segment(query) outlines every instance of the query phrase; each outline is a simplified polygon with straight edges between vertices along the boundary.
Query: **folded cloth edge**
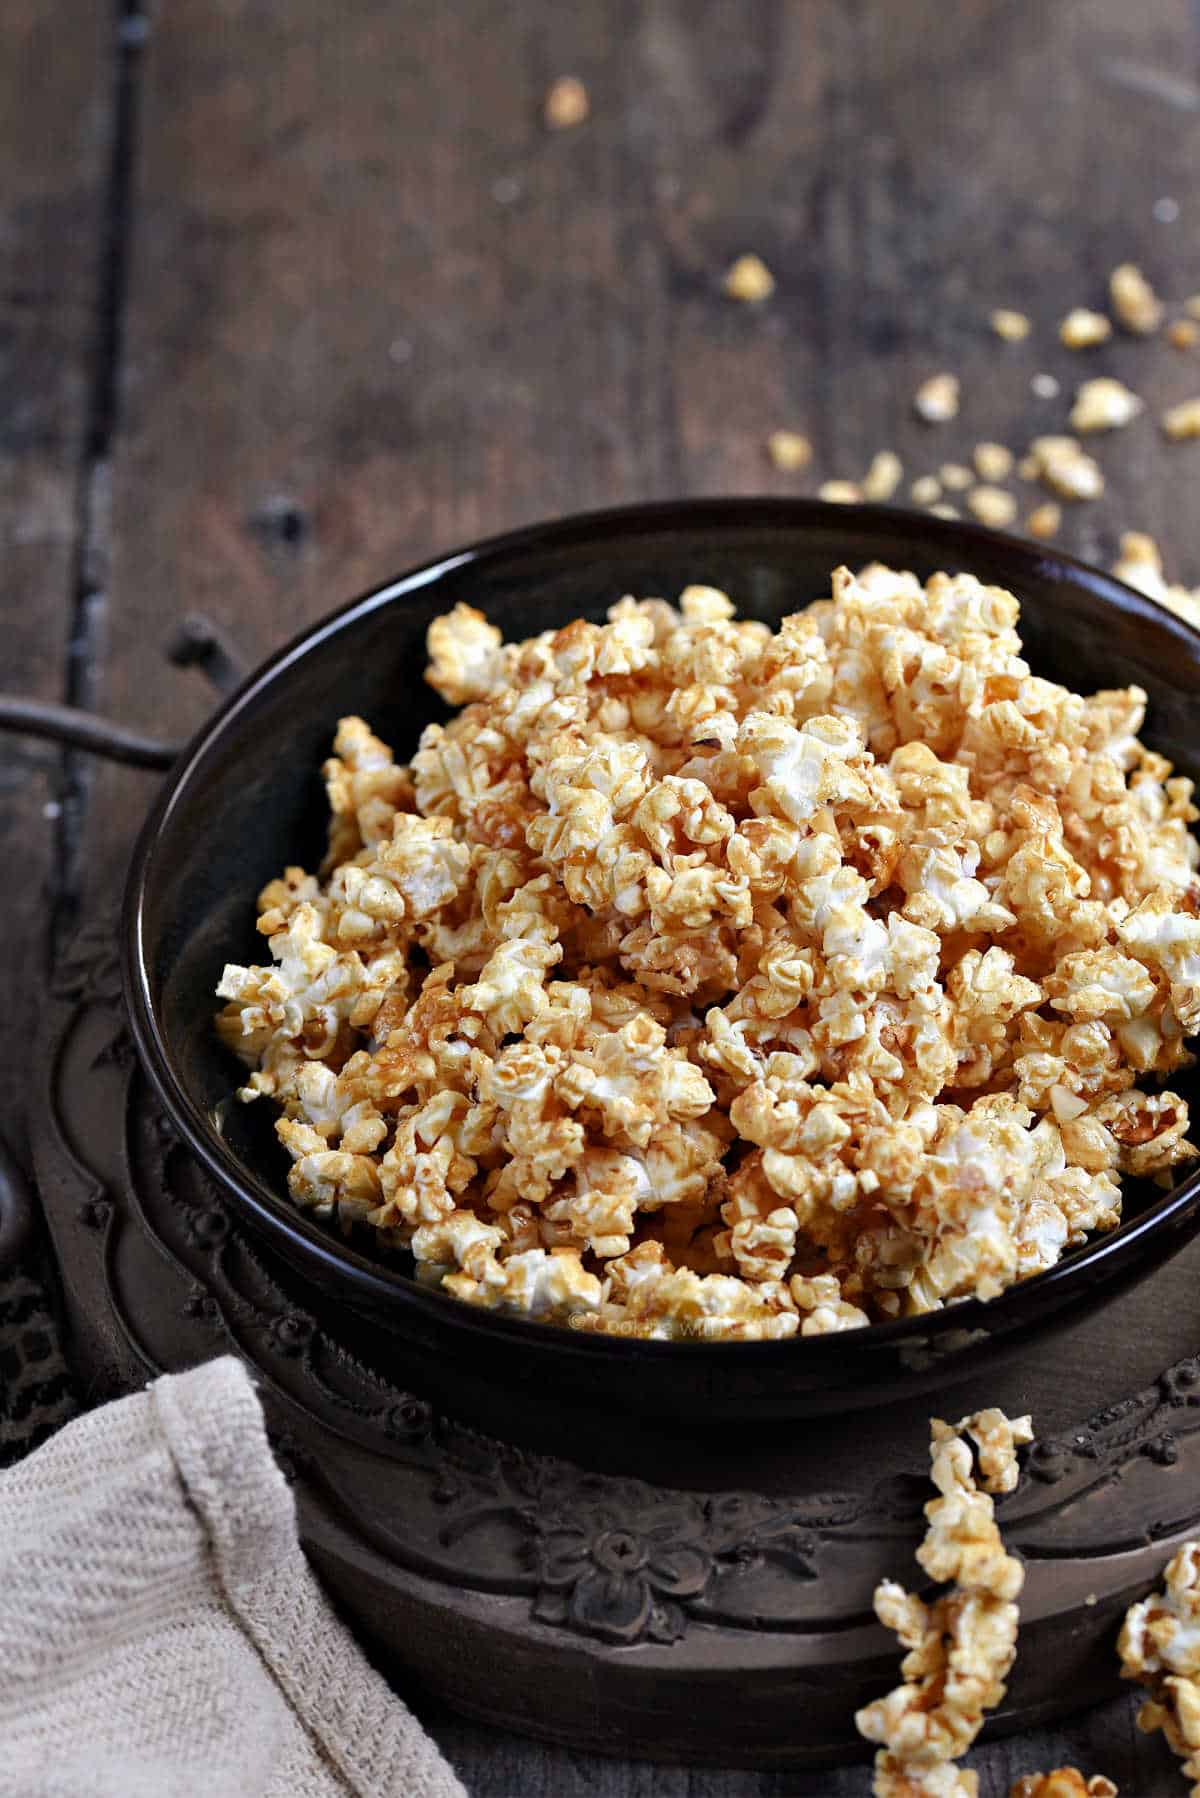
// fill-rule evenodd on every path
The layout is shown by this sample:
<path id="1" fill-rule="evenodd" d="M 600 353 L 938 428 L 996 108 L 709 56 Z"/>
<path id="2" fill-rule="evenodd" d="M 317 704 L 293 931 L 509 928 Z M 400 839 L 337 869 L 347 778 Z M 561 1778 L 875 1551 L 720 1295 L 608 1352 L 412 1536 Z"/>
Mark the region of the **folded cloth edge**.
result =
<path id="1" fill-rule="evenodd" d="M 468 1798 L 463 1786 L 414 1716 L 369 1663 L 330 1606 L 298 1544 L 294 1498 L 272 1454 L 260 1402 L 244 1365 L 230 1355 L 180 1374 L 163 1377 L 149 1388 L 155 1412 L 188 1499 L 203 1523 L 211 1547 L 216 1577 L 231 1613 L 317 1745 L 361 1798 L 403 1792 L 407 1798 Z"/>

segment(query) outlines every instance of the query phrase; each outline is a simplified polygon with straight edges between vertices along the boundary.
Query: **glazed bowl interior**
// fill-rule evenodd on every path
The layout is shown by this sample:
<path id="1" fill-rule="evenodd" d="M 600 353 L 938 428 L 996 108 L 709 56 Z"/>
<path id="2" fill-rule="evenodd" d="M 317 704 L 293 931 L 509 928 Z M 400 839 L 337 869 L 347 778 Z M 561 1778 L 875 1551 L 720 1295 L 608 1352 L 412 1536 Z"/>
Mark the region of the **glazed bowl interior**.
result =
<path id="1" fill-rule="evenodd" d="M 142 835 L 130 875 L 123 932 L 127 993 L 139 1053 L 174 1121 L 226 1193 L 328 1300 L 366 1313 L 445 1383 L 494 1379 L 581 1391 L 615 1408 L 794 1413 L 878 1402 L 902 1387 L 943 1383 L 951 1361 L 966 1370 L 997 1348 L 1021 1343 L 1140 1277 L 1181 1246 L 1200 1220 L 1200 1178 L 1128 1194 L 1125 1224 L 987 1305 L 972 1300 L 932 1315 L 837 1336 L 768 1343 L 672 1343 L 576 1334 L 562 1327 L 479 1312 L 415 1282 L 402 1258 L 386 1258 L 303 1215 L 290 1203 L 269 1105 L 233 1102 L 239 1072 L 213 1032 L 214 990 L 224 964 L 264 958 L 255 926 L 254 895 L 290 862 L 314 868 L 322 856 L 327 811 L 320 771 L 340 715 L 359 712 L 403 759 L 426 723 L 447 713 L 423 679 L 427 623 L 461 599 L 481 608 L 507 637 L 529 635 L 581 616 L 596 619 L 622 594 L 674 596 L 692 581 L 725 588 L 743 613 L 772 623 L 828 592 L 831 569 L 878 560 L 919 574 L 964 570 L 1018 594 L 1025 653 L 1034 670 L 1083 692 L 1137 682 L 1150 695 L 1145 738 L 1189 774 L 1200 770 L 1194 744 L 1200 709 L 1200 635 L 1113 579 L 1045 548 L 913 513 L 773 500 L 690 501 L 595 514 L 521 531 L 424 567 L 365 596 L 306 633 L 251 677 L 196 738 L 169 777 Z"/>

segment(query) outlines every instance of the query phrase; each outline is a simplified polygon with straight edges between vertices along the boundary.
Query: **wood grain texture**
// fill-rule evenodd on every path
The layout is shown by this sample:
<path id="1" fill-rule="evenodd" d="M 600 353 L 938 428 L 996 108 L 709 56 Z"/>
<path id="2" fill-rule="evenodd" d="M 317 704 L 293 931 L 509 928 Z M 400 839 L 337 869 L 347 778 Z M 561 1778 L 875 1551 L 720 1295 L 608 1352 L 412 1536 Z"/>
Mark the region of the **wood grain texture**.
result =
<path id="1" fill-rule="evenodd" d="M 53 11 L 33 0 L 7 0 L 0 17 L 0 406 L 0 688 L 60 699 L 78 559 L 78 502 L 95 334 L 96 264 L 101 233 L 108 119 L 108 24 L 102 8 L 75 2 Z M 5 1003 L 0 1021 L 0 1089 L 4 1095 L 2 1127 L 14 1140 L 21 1140 L 29 1046 L 39 989 L 45 980 L 57 822 L 45 814 L 58 795 L 59 758 L 47 747 L 0 736 L 0 863 L 5 867 L 4 934 Z"/>
<path id="2" fill-rule="evenodd" d="M 858 477 L 877 447 L 897 448 L 912 478 L 992 437 L 1020 450 L 1034 432 L 1062 428 L 1076 380 L 1115 372 L 1157 407 L 1200 390 L 1200 359 L 1127 339 L 1078 357 L 1057 345 L 1055 324 L 1073 304 L 1102 305 L 1108 269 L 1132 258 L 1175 300 L 1200 288 L 1193 190 L 1200 124 L 1196 19 L 1186 0 L 1006 0 L 786 4 L 786 0 L 599 0 L 592 7 L 504 6 L 497 0 L 357 0 L 353 7 L 265 7 L 253 0 L 175 0 L 159 12 L 145 58 L 110 531 L 101 532 L 113 572 L 98 702 L 130 724 L 177 733 L 200 722 L 209 701 L 197 682 L 163 669 L 158 647 L 180 611 L 205 608 L 258 656 L 331 605 L 418 556 L 543 514 L 674 493 L 812 490 L 823 477 Z M 800 1778 L 669 1771 L 579 1759 L 438 1718 L 434 1726 L 477 1798 L 580 1793 L 843 1798 L 866 1789 L 863 1771 Z M 1200 580 L 1200 519 L 1190 504 L 1200 448 L 1164 444 L 1152 416 L 1096 447 L 1110 484 L 1105 502 L 1068 511 L 1063 542 L 1107 561 L 1123 527 L 1155 531 L 1179 577 Z M 1072 1759 L 1138 1793 L 1168 1792 L 1175 1777 L 1157 1745 L 1134 1738 L 1127 1703 L 1034 1743 L 994 1746 L 977 1757 L 984 1798 L 1000 1798 L 1016 1771 Z M 149 792 L 146 777 L 108 771 L 97 781 L 87 837 L 93 891 L 112 887 Z M 49 458 L 32 448 L 0 501 L 5 532 L 69 517 Z M 594 114 L 579 131 L 548 135 L 538 113 L 549 80 L 568 70 L 587 81 Z M 746 248 L 764 255 L 779 283 L 768 306 L 738 307 L 720 292 L 722 269 Z M 962 376 L 963 410 L 955 424 L 931 429 L 911 417 L 915 385 L 942 367 Z M 779 424 L 807 430 L 819 453 L 806 476 L 782 476 L 765 460 L 765 434 Z M 33 225 L 62 331 L 76 291 L 52 226 Z M 1028 344 L 1000 345 L 985 322 L 995 304 L 1018 305 L 1037 321 Z M 49 394 L 33 391 L 59 428 L 77 401 L 52 349 Z M 7 107 L 1 131 L 45 135 L 49 107 Z M 39 825 L 25 798 L 7 839 L 26 857 Z M 19 678 L 54 685 L 54 663 L 26 645 Z M 1029 382 L 1040 371 L 1062 383 L 1058 400 L 1037 399 Z M 43 629 L 13 607 L 13 643 Z M 104 59 L 80 31 L 65 57 Z M 1162 198 L 1178 204 L 1176 222 L 1155 219 Z M 48 195 L 79 196 L 50 172 Z M 76 179 L 97 179 L 98 145 Z"/>

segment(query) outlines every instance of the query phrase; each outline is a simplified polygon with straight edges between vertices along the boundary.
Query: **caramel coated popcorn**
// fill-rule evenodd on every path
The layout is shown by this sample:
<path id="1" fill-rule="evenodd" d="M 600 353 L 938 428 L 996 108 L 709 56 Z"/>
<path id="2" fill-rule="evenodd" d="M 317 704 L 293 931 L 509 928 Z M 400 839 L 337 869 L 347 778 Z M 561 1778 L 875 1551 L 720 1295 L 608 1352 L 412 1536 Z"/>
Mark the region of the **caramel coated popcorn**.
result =
<path id="1" fill-rule="evenodd" d="M 901 1664 L 902 1685 L 856 1714 L 856 1725 L 865 1739 L 879 1744 L 872 1792 L 880 1798 L 977 1798 L 978 1776 L 953 1764 L 969 1749 L 982 1727 L 985 1712 L 999 1704 L 1005 1695 L 1005 1679 L 1015 1657 L 1018 1619 L 1016 1600 L 1023 1586 L 1024 1567 L 1004 1550 L 989 1493 L 1012 1490 L 1016 1483 L 1015 1447 L 1033 1439 L 1030 1418 L 1010 1420 L 993 1408 L 950 1426 L 936 1419 L 931 1424 L 931 1478 L 940 1495 L 925 1507 L 928 1528 L 916 1558 L 930 1579 L 950 1589 L 928 1604 L 893 1581 L 883 1581 L 874 1594 L 876 1614 L 908 1651 Z M 968 1441 L 975 1441 L 979 1452 L 979 1477 Z"/>
<path id="2" fill-rule="evenodd" d="M 584 83 L 576 77 L 567 75 L 557 78 L 548 90 L 544 103 L 543 114 L 546 125 L 553 130 L 573 129 L 586 121 L 590 112 L 590 99 Z"/>
<path id="3" fill-rule="evenodd" d="M 960 384 L 958 378 L 951 373 L 943 372 L 930 377 L 919 388 L 914 397 L 914 408 L 919 417 L 930 423 L 948 422 L 958 415 L 960 397 Z"/>
<path id="4" fill-rule="evenodd" d="M 1068 348 L 1076 350 L 1092 347 L 1107 340 L 1112 334 L 1111 323 L 1106 316 L 1084 308 L 1075 308 L 1061 322 L 1059 329 L 1060 340 Z"/>
<path id="5" fill-rule="evenodd" d="M 1010 1788 L 1009 1798 L 1118 1798 L 1118 1786 L 1101 1774 L 1087 1778 L 1075 1767 L 1062 1767 L 1043 1774 L 1028 1774 L 1017 1779 Z"/>
<path id="6" fill-rule="evenodd" d="M 1109 281 L 1110 300 L 1118 320 L 1127 331 L 1137 335 L 1150 335 L 1158 329 L 1162 321 L 1163 309 L 1150 284 L 1140 270 L 1133 264 L 1122 264 L 1112 272 Z"/>
<path id="7" fill-rule="evenodd" d="M 744 303 L 759 304 L 770 298 L 775 288 L 775 280 L 770 270 L 760 257 L 751 252 L 737 257 L 726 272 L 723 285 L 727 295 Z"/>
<path id="8" fill-rule="evenodd" d="M 293 1200 L 321 1217 L 371 1225 L 384 1245 L 412 1252 L 422 1278 L 471 1303 L 569 1320 L 575 1328 L 738 1338 L 827 1333 L 999 1293 L 1120 1218 L 1122 1174 L 1164 1174 L 1190 1155 L 1187 1104 L 1166 1087 L 1200 1021 L 1200 942 L 1190 784 L 1138 741 L 1146 696 L 1135 687 L 1082 697 L 1033 674 L 1021 654 L 1017 600 L 964 574 L 917 579 L 879 566 L 834 572 L 831 596 L 770 626 L 738 618 L 724 593 L 693 585 L 677 601 L 620 599 L 601 624 L 582 621 L 508 645 L 482 613 L 462 604 L 429 627 L 429 682 L 458 715 L 426 727 L 407 766 L 357 717 L 341 720 L 326 769 L 330 848 L 319 871 L 290 867 L 258 897 L 266 963 L 224 969 L 219 1030 L 249 1069 L 239 1096 L 277 1105 Z"/>
<path id="9" fill-rule="evenodd" d="M 1147 1733 L 1160 1728 L 1174 1752 L 1183 1758 L 1182 1774 L 1191 1781 L 1192 1798 L 1200 1798 L 1200 1542 L 1185 1543 L 1165 1568 L 1163 1589 L 1129 1608 L 1117 1642 L 1123 1675 L 1147 1686 L 1151 1695 L 1138 1711 L 1138 1727 Z"/>

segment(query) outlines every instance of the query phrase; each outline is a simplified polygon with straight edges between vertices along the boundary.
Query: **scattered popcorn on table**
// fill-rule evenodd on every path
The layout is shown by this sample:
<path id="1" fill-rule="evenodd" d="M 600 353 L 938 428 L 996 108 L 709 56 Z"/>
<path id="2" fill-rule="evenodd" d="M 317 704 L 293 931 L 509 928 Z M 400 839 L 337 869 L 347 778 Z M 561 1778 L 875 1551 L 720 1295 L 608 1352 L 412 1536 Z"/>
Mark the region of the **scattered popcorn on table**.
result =
<path id="1" fill-rule="evenodd" d="M 1059 329 L 1060 340 L 1068 349 L 1077 350 L 1092 347 L 1108 340 L 1112 334 L 1111 322 L 1106 316 L 1084 308 L 1075 308 L 1062 320 Z"/>
<path id="2" fill-rule="evenodd" d="M 1104 491 L 1103 475 L 1098 465 L 1082 448 L 1077 439 L 1064 435 L 1047 435 L 1035 439 L 1030 447 L 1030 461 L 1040 479 L 1060 497 L 1077 501 L 1097 499 Z"/>
<path id="3" fill-rule="evenodd" d="M 1006 341 L 1012 342 L 1021 341 L 1028 337 L 1031 329 L 1031 323 L 1028 317 L 1021 312 L 1005 308 L 999 308 L 992 311 L 990 318 L 991 327 L 995 334 Z"/>
<path id="4" fill-rule="evenodd" d="M 562 76 L 553 82 L 546 96 L 543 111 L 544 120 L 548 128 L 555 130 L 571 129 L 585 122 L 590 114 L 590 99 L 585 85 L 575 76 Z"/>
<path id="5" fill-rule="evenodd" d="M 998 1293 L 1120 1219 L 1122 1175 L 1163 1175 L 1190 1156 L 1187 1103 L 1168 1088 L 1200 1023 L 1200 942 L 1191 784 L 1138 741 L 1146 697 L 1136 687 L 1082 697 L 1031 672 L 1020 650 L 1017 600 L 964 574 L 917 579 L 876 566 L 833 573 L 832 595 L 768 628 L 704 585 L 666 601 L 621 599 L 601 625 L 579 620 L 519 644 L 466 604 L 429 626 L 430 683 L 458 715 L 426 728 L 407 767 L 359 718 L 342 719 L 324 772 L 331 813 L 328 854 L 318 873 L 290 867 L 258 897 L 269 963 L 225 968 L 219 1031 L 248 1066 L 240 1097 L 277 1104 L 293 1200 L 321 1216 L 374 1225 L 385 1246 L 412 1250 L 420 1276 L 468 1302 L 570 1320 L 575 1328 L 734 1338 L 826 1333 Z"/>
<path id="6" fill-rule="evenodd" d="M 914 409 L 919 417 L 930 424 L 950 421 L 958 415 L 960 397 L 960 384 L 957 377 L 949 373 L 939 373 L 929 378 L 918 388 L 913 401 Z"/>
<path id="7" fill-rule="evenodd" d="M 1191 317 L 1174 321 L 1168 328 L 1166 335 L 1172 346 L 1182 350 L 1191 350 L 1200 340 L 1200 328 Z"/>
<path id="8" fill-rule="evenodd" d="M 903 478 L 903 465 L 899 457 L 892 451 L 884 450 L 875 455 L 862 484 L 863 498 L 875 502 L 885 502 L 892 497 Z"/>
<path id="9" fill-rule="evenodd" d="M 775 287 L 774 278 L 766 264 L 756 255 L 751 253 L 739 256 L 726 272 L 723 285 L 727 296 L 745 303 L 754 304 L 764 302 L 773 294 Z"/>
<path id="10" fill-rule="evenodd" d="M 1017 502 L 1011 494 L 995 486 L 980 485 L 972 488 L 967 497 L 967 506 L 978 520 L 991 528 L 1004 529 L 1015 520 L 1017 509 Z"/>
<path id="11" fill-rule="evenodd" d="M 1138 1728 L 1147 1733 L 1161 1729 L 1174 1752 L 1183 1758 L 1182 1774 L 1190 1781 L 1193 1798 L 1200 1798 L 1200 1542 L 1186 1542 L 1167 1565 L 1163 1578 L 1163 1590 L 1129 1607 L 1117 1641 L 1123 1676 L 1147 1686 L 1150 1696 L 1137 1713 Z"/>
<path id="12" fill-rule="evenodd" d="M 1078 389 L 1069 421 L 1073 430 L 1083 434 L 1124 427 L 1145 409 L 1142 400 L 1119 381 L 1108 377 L 1100 377 L 1083 383 Z"/>
<path id="13" fill-rule="evenodd" d="M 931 506 L 941 498 L 942 490 L 940 481 L 935 476 L 929 475 L 921 477 L 914 481 L 910 489 L 910 497 L 916 505 Z"/>
<path id="14" fill-rule="evenodd" d="M 976 444 L 973 454 L 974 467 L 981 480 L 988 483 L 997 483 L 1007 479 L 1012 472 L 1014 461 L 1013 453 L 1004 445 L 987 441 Z"/>
<path id="15" fill-rule="evenodd" d="M 1158 329 L 1162 320 L 1163 309 L 1150 284 L 1134 264 L 1122 264 L 1112 272 L 1109 281 L 1110 301 L 1118 320 L 1127 331 L 1137 335 L 1150 335 Z"/>
<path id="16" fill-rule="evenodd" d="M 936 1419 L 931 1423 L 931 1478 L 940 1495 L 925 1507 L 928 1529 L 915 1558 L 931 1580 L 951 1590 L 927 1603 L 893 1581 L 883 1581 L 874 1593 L 876 1614 L 908 1651 L 901 1664 L 902 1685 L 856 1714 L 858 1731 L 877 1744 L 873 1789 L 876 1798 L 977 1798 L 977 1776 L 954 1765 L 979 1735 L 985 1712 L 1003 1702 L 1004 1682 L 1015 1656 L 1018 1620 L 1016 1600 L 1023 1586 L 1024 1567 L 1004 1550 L 989 1493 L 1011 1491 L 1017 1482 L 1016 1446 L 1033 1440 L 1029 1417 L 1010 1420 L 994 1408 L 950 1426 Z M 980 1476 L 978 1480 L 968 1437 L 977 1445 Z"/>
<path id="17" fill-rule="evenodd" d="M 809 438 L 792 430 L 780 429 L 771 433 L 768 439 L 768 452 L 776 468 L 784 472 L 795 472 L 807 466 L 812 458 L 812 446 Z"/>
<path id="18" fill-rule="evenodd" d="M 1010 1788 L 1009 1798 L 1118 1798 L 1118 1787 L 1104 1776 L 1096 1775 L 1086 1779 L 1079 1770 L 1073 1767 L 1062 1767 L 1043 1774 L 1028 1774 L 1017 1779 Z"/>
<path id="19" fill-rule="evenodd" d="M 1054 536 L 1061 527 L 1062 514 L 1060 506 L 1054 502 L 1047 501 L 1030 510 L 1025 522 L 1025 528 L 1028 534 L 1036 538 L 1045 539 Z"/>
<path id="20" fill-rule="evenodd" d="M 848 480 L 832 480 L 822 483 L 818 490 L 818 496 L 821 500 L 831 503 L 860 503 L 864 497 L 863 491 L 859 484 Z"/>
<path id="21" fill-rule="evenodd" d="M 1170 407 L 1162 416 L 1162 425 L 1168 437 L 1177 440 L 1200 437 L 1200 396 Z"/>

